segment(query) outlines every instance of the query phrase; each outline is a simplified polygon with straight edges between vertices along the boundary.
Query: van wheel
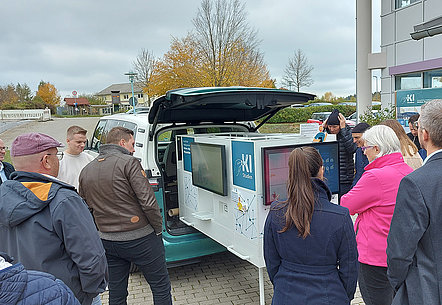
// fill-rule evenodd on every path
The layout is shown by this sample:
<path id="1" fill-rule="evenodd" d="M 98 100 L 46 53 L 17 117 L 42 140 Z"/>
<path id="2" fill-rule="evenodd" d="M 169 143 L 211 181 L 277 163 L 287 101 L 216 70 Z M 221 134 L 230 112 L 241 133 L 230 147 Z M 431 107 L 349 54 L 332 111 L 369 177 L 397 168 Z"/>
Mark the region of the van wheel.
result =
<path id="1" fill-rule="evenodd" d="M 130 270 L 129 269 L 130 273 L 134 273 L 139 271 L 137 266 L 133 263 L 131 263 Z"/>

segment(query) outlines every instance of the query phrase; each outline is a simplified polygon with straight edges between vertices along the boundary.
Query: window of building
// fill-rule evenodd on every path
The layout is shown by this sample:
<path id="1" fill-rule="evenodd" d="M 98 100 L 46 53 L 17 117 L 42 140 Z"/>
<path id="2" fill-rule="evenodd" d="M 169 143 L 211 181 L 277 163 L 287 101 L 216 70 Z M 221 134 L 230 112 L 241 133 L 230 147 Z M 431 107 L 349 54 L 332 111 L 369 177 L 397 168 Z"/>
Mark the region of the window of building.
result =
<path id="1" fill-rule="evenodd" d="M 409 73 L 411 74 L 397 75 L 395 79 L 395 83 L 396 90 L 413 89 L 418 89 L 422 88 L 422 77 L 421 73 Z"/>
<path id="2" fill-rule="evenodd" d="M 396 9 L 404 7 L 419 1 L 421 0 L 396 0 Z"/>
<path id="3" fill-rule="evenodd" d="M 440 70 L 434 70 L 426 72 L 423 73 L 424 81 L 424 88 L 441 88 L 442 86 L 442 69 L 438 69 Z"/>
<path id="4" fill-rule="evenodd" d="M 141 93 L 142 94 L 138 94 L 137 97 L 139 98 L 143 98 L 143 94 Z"/>
<path id="5" fill-rule="evenodd" d="M 128 100 L 129 99 L 129 95 L 124 95 L 124 100 Z"/>

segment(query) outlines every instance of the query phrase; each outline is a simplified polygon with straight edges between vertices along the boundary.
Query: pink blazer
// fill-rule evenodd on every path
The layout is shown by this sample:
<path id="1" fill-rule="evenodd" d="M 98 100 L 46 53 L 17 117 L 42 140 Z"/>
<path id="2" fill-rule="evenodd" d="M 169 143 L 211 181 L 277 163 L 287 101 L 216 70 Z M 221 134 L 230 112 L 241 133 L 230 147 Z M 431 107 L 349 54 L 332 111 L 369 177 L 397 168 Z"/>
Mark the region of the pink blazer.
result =
<path id="1" fill-rule="evenodd" d="M 358 214 L 355 224 L 355 228 L 357 244 L 359 255 L 359 262 L 370 265 L 387 267 L 387 258 L 386 253 L 387 241 L 390 225 L 394 210 L 397 193 L 401 179 L 413 171 L 413 169 L 405 163 L 402 155 L 400 152 L 382 156 L 374 160 L 365 167 L 365 171 L 360 179 L 354 187 L 345 195 L 341 199 L 341 205 L 348 208 L 351 215 Z"/>

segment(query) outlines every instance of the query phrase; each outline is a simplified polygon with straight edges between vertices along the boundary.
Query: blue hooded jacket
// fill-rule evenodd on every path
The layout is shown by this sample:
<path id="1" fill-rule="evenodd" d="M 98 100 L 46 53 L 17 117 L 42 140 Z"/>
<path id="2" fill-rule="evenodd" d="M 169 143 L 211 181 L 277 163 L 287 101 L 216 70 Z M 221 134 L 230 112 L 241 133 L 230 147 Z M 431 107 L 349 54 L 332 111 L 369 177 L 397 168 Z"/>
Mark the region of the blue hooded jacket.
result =
<path id="1" fill-rule="evenodd" d="M 5 181 L 0 187 L 0 250 L 7 253 L 24 265 L 26 269 L 47 272 L 64 282 L 73 292 L 81 304 L 89 305 L 94 297 L 105 290 L 107 282 L 107 265 L 104 248 L 98 234 L 92 217 L 84 201 L 75 191 L 74 187 L 49 176 L 31 172 L 15 171 L 11 176 L 11 180 Z"/>

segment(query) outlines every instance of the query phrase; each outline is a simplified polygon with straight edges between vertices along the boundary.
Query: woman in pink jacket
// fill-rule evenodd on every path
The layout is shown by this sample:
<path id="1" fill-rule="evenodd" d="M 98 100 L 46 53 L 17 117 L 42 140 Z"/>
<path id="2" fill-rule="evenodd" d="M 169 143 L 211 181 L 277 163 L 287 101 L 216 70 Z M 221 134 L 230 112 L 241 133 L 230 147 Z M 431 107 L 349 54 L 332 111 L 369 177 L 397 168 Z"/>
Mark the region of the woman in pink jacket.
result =
<path id="1" fill-rule="evenodd" d="M 358 214 L 355 225 L 356 238 L 359 255 L 359 286 L 365 305 L 390 305 L 393 298 L 393 290 L 387 278 L 387 259 L 386 255 L 387 239 L 391 220 L 393 215 L 398 188 L 402 178 L 413 171 L 404 161 L 399 140 L 395 133 L 389 126 L 377 125 L 366 131 L 363 136 L 364 144 L 362 148 L 370 163 L 365 168 L 365 172 L 355 186 L 345 195 L 341 199 L 341 205 L 348 208 L 351 215 Z"/>

